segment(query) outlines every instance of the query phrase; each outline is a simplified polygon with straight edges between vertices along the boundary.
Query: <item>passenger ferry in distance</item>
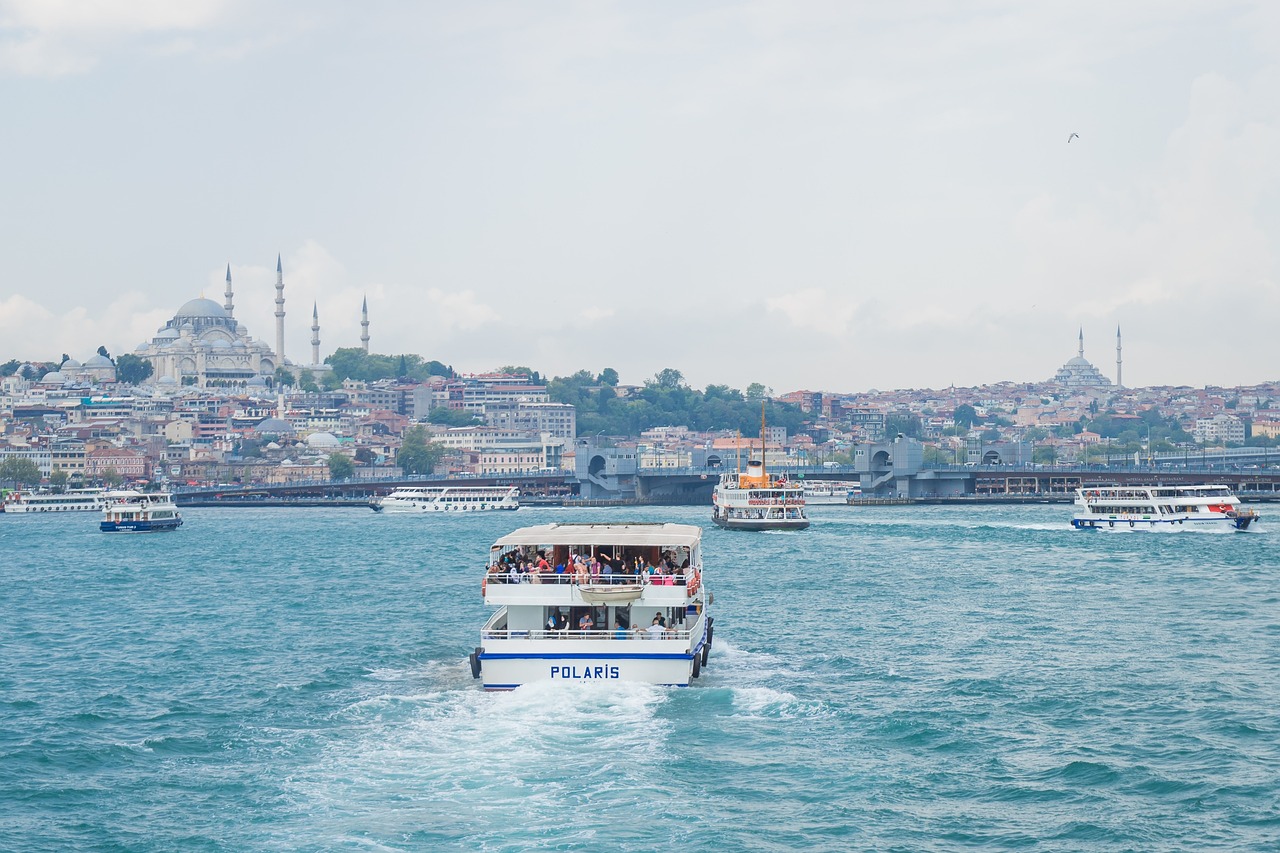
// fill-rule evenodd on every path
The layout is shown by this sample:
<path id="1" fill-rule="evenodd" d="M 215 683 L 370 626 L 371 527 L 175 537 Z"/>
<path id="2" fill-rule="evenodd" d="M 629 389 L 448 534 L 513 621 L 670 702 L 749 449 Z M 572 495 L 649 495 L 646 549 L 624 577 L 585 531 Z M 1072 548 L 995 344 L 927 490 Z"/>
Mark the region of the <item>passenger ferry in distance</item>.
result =
<path id="1" fill-rule="evenodd" d="M 104 532 L 152 532 L 176 529 L 184 523 L 170 495 L 165 493 L 145 493 L 129 490 L 108 492 L 105 497 L 106 503 L 100 529 Z"/>
<path id="2" fill-rule="evenodd" d="M 99 488 L 70 489 L 62 493 L 44 492 L 27 492 L 15 491 L 6 498 L 1 511 L 8 513 L 34 513 L 100 511 L 104 508 L 106 490 Z"/>
<path id="3" fill-rule="evenodd" d="M 803 496 L 807 506 L 822 505 L 845 505 L 854 493 L 861 494 L 861 488 L 855 483 L 849 483 L 837 481 L 807 480 L 803 481 Z"/>
<path id="4" fill-rule="evenodd" d="M 519 508 L 519 491 L 517 487 L 497 486 L 437 486 L 433 487 L 408 487 L 396 489 L 388 495 L 374 501 L 370 505 L 375 512 L 402 513 L 454 512 L 467 512 L 497 510 L 515 510 Z"/>
<path id="5" fill-rule="evenodd" d="M 491 550 L 481 590 L 486 604 L 499 608 L 480 631 L 480 644 L 469 657 L 472 673 L 487 690 L 509 690 L 531 682 L 580 683 L 602 681 L 637 681 L 669 686 L 689 686 L 707 664 L 713 637 L 713 619 L 706 611 L 712 599 L 702 582 L 701 527 L 666 523 L 553 523 L 519 529 L 497 540 Z"/>
<path id="6" fill-rule="evenodd" d="M 1246 530 L 1259 517 L 1254 511 L 1242 508 L 1239 500 L 1226 485 L 1157 485 L 1153 486 L 1092 486 L 1077 489 L 1072 526 L 1078 529 L 1202 529 Z"/>

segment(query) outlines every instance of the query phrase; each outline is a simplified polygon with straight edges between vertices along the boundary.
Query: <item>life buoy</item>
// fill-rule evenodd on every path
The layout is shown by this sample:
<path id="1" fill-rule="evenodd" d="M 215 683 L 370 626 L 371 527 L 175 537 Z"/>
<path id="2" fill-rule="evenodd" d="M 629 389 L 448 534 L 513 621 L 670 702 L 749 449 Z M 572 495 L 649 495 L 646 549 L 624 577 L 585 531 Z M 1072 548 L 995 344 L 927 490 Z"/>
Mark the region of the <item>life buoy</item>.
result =
<path id="1" fill-rule="evenodd" d="M 487 577 L 482 580 L 482 597 L 487 597 Z"/>
<path id="2" fill-rule="evenodd" d="M 700 573 L 695 571 L 687 586 L 687 595 L 692 596 L 696 594 L 700 586 Z"/>

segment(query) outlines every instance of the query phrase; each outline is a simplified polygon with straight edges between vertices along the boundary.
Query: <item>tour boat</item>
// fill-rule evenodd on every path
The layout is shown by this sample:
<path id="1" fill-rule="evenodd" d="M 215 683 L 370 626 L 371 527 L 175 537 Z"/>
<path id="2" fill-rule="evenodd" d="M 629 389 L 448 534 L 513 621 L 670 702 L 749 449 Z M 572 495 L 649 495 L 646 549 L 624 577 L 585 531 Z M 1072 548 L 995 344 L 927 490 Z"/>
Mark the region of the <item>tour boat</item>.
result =
<path id="1" fill-rule="evenodd" d="M 438 486 L 434 487 L 407 487 L 397 489 L 370 504 L 374 512 L 403 513 L 452 512 L 467 512 L 497 510 L 515 510 L 519 508 L 519 491 L 517 487 L 497 486 Z"/>
<path id="2" fill-rule="evenodd" d="M 860 494 L 860 489 L 856 485 L 845 482 L 835 481 L 810 480 L 806 479 L 803 483 L 803 496 L 807 506 L 822 505 L 845 505 L 855 490 Z"/>
<path id="3" fill-rule="evenodd" d="M 152 532 L 176 529 L 184 523 L 170 495 L 163 493 L 148 493 L 126 490 L 109 492 L 105 496 L 106 502 L 103 519 L 99 525 L 102 532 Z"/>
<path id="4" fill-rule="evenodd" d="M 725 529 L 756 531 L 769 530 L 804 530 L 810 523 L 806 515 L 803 483 L 790 482 L 783 476 L 771 476 L 766 469 L 765 423 L 764 408 L 762 403 L 760 458 L 749 458 L 746 471 L 723 473 L 713 492 L 713 522 Z"/>
<path id="5" fill-rule="evenodd" d="M 486 604 L 499 608 L 481 629 L 480 644 L 470 656 L 471 670 L 487 690 L 509 690 L 533 682 L 579 683 L 601 681 L 637 681 L 669 686 L 689 686 L 707 664 L 713 631 L 713 620 L 706 611 L 711 598 L 702 582 L 701 527 L 666 523 L 591 524 L 587 523 L 553 523 L 519 529 L 497 540 L 491 549 L 486 575 L 480 587 Z"/>
<path id="6" fill-rule="evenodd" d="M 1152 486 L 1091 486 L 1077 489 L 1072 526 L 1078 529 L 1226 529 L 1245 530 L 1259 517 L 1254 511 L 1242 508 L 1239 500 L 1226 485 L 1156 485 Z"/>
<path id="7" fill-rule="evenodd" d="M 100 488 L 85 488 L 81 489 L 70 489 L 62 493 L 44 492 L 28 492 L 14 491 L 4 502 L 3 511 L 7 513 L 34 513 L 100 511 L 104 508 L 106 491 Z"/>

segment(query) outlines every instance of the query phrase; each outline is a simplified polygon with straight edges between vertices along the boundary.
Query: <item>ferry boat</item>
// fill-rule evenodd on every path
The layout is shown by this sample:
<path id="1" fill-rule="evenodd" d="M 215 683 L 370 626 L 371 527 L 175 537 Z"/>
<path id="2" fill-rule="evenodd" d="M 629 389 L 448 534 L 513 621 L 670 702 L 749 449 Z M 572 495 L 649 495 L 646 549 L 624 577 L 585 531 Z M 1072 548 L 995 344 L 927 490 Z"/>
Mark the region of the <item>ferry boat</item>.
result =
<path id="1" fill-rule="evenodd" d="M 165 493 L 145 493 L 129 490 L 108 492 L 105 497 L 106 502 L 103 519 L 99 525 L 102 532 L 150 532 L 176 529 L 184 523 L 170 495 Z"/>
<path id="2" fill-rule="evenodd" d="M 1156 485 L 1152 486 L 1092 486 L 1077 489 L 1072 526 L 1078 529 L 1226 529 L 1245 530 L 1259 517 L 1254 511 L 1242 508 L 1239 500 L 1226 485 Z"/>
<path id="3" fill-rule="evenodd" d="M 26 492 L 16 491 L 10 494 L 4 502 L 2 511 L 8 513 L 33 513 L 102 511 L 105 505 L 106 490 L 99 488 L 70 489 L 62 493 L 42 492 Z"/>
<path id="4" fill-rule="evenodd" d="M 820 505 L 845 505 L 854 493 L 861 494 L 861 488 L 854 484 L 836 481 L 808 480 L 803 481 L 803 496 L 807 506 Z"/>
<path id="5" fill-rule="evenodd" d="M 435 487 L 408 487 L 396 489 L 386 496 L 374 501 L 370 505 L 375 512 L 402 513 L 452 512 L 467 512 L 497 510 L 515 510 L 519 508 L 519 491 L 517 487 L 496 486 L 439 486 Z"/>
<path id="6" fill-rule="evenodd" d="M 711 598 L 702 581 L 701 527 L 666 523 L 593 524 L 589 523 L 554 523 L 518 529 L 493 544 L 481 589 L 486 604 L 499 608 L 480 630 L 480 644 L 470 656 L 471 673 L 489 690 L 509 690 L 533 682 L 579 683 L 601 681 L 637 681 L 669 686 L 690 686 L 708 662 L 713 635 L 713 619 L 706 611 Z"/>

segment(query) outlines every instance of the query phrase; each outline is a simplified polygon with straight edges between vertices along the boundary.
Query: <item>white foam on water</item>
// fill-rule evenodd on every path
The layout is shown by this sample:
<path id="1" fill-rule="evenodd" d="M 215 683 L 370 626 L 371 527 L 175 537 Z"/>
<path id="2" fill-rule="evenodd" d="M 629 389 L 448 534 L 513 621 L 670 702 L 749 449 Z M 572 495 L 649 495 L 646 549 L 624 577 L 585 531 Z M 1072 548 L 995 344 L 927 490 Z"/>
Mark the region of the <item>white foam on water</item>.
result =
<path id="1" fill-rule="evenodd" d="M 417 695 L 389 694 L 361 699 L 331 716 L 334 727 L 318 733 L 322 746 L 313 763 L 286 780 L 285 789 L 296 801 L 296 813 L 328 839 L 335 840 L 368 823 L 371 811 L 378 813 L 378 826 L 402 826 L 406 829 L 457 823 L 461 815 L 471 816 L 480 828 L 524 820 L 541 821 L 562 813 L 570 800 L 593 792 L 606 797 L 623 781 L 633 784 L 650 776 L 670 758 L 672 723 L 658 713 L 670 695 L 667 688 L 632 682 L 555 684 L 547 682 L 527 685 L 510 692 L 486 693 L 477 687 L 427 692 Z M 379 832 L 381 839 L 394 843 L 395 834 Z"/>

